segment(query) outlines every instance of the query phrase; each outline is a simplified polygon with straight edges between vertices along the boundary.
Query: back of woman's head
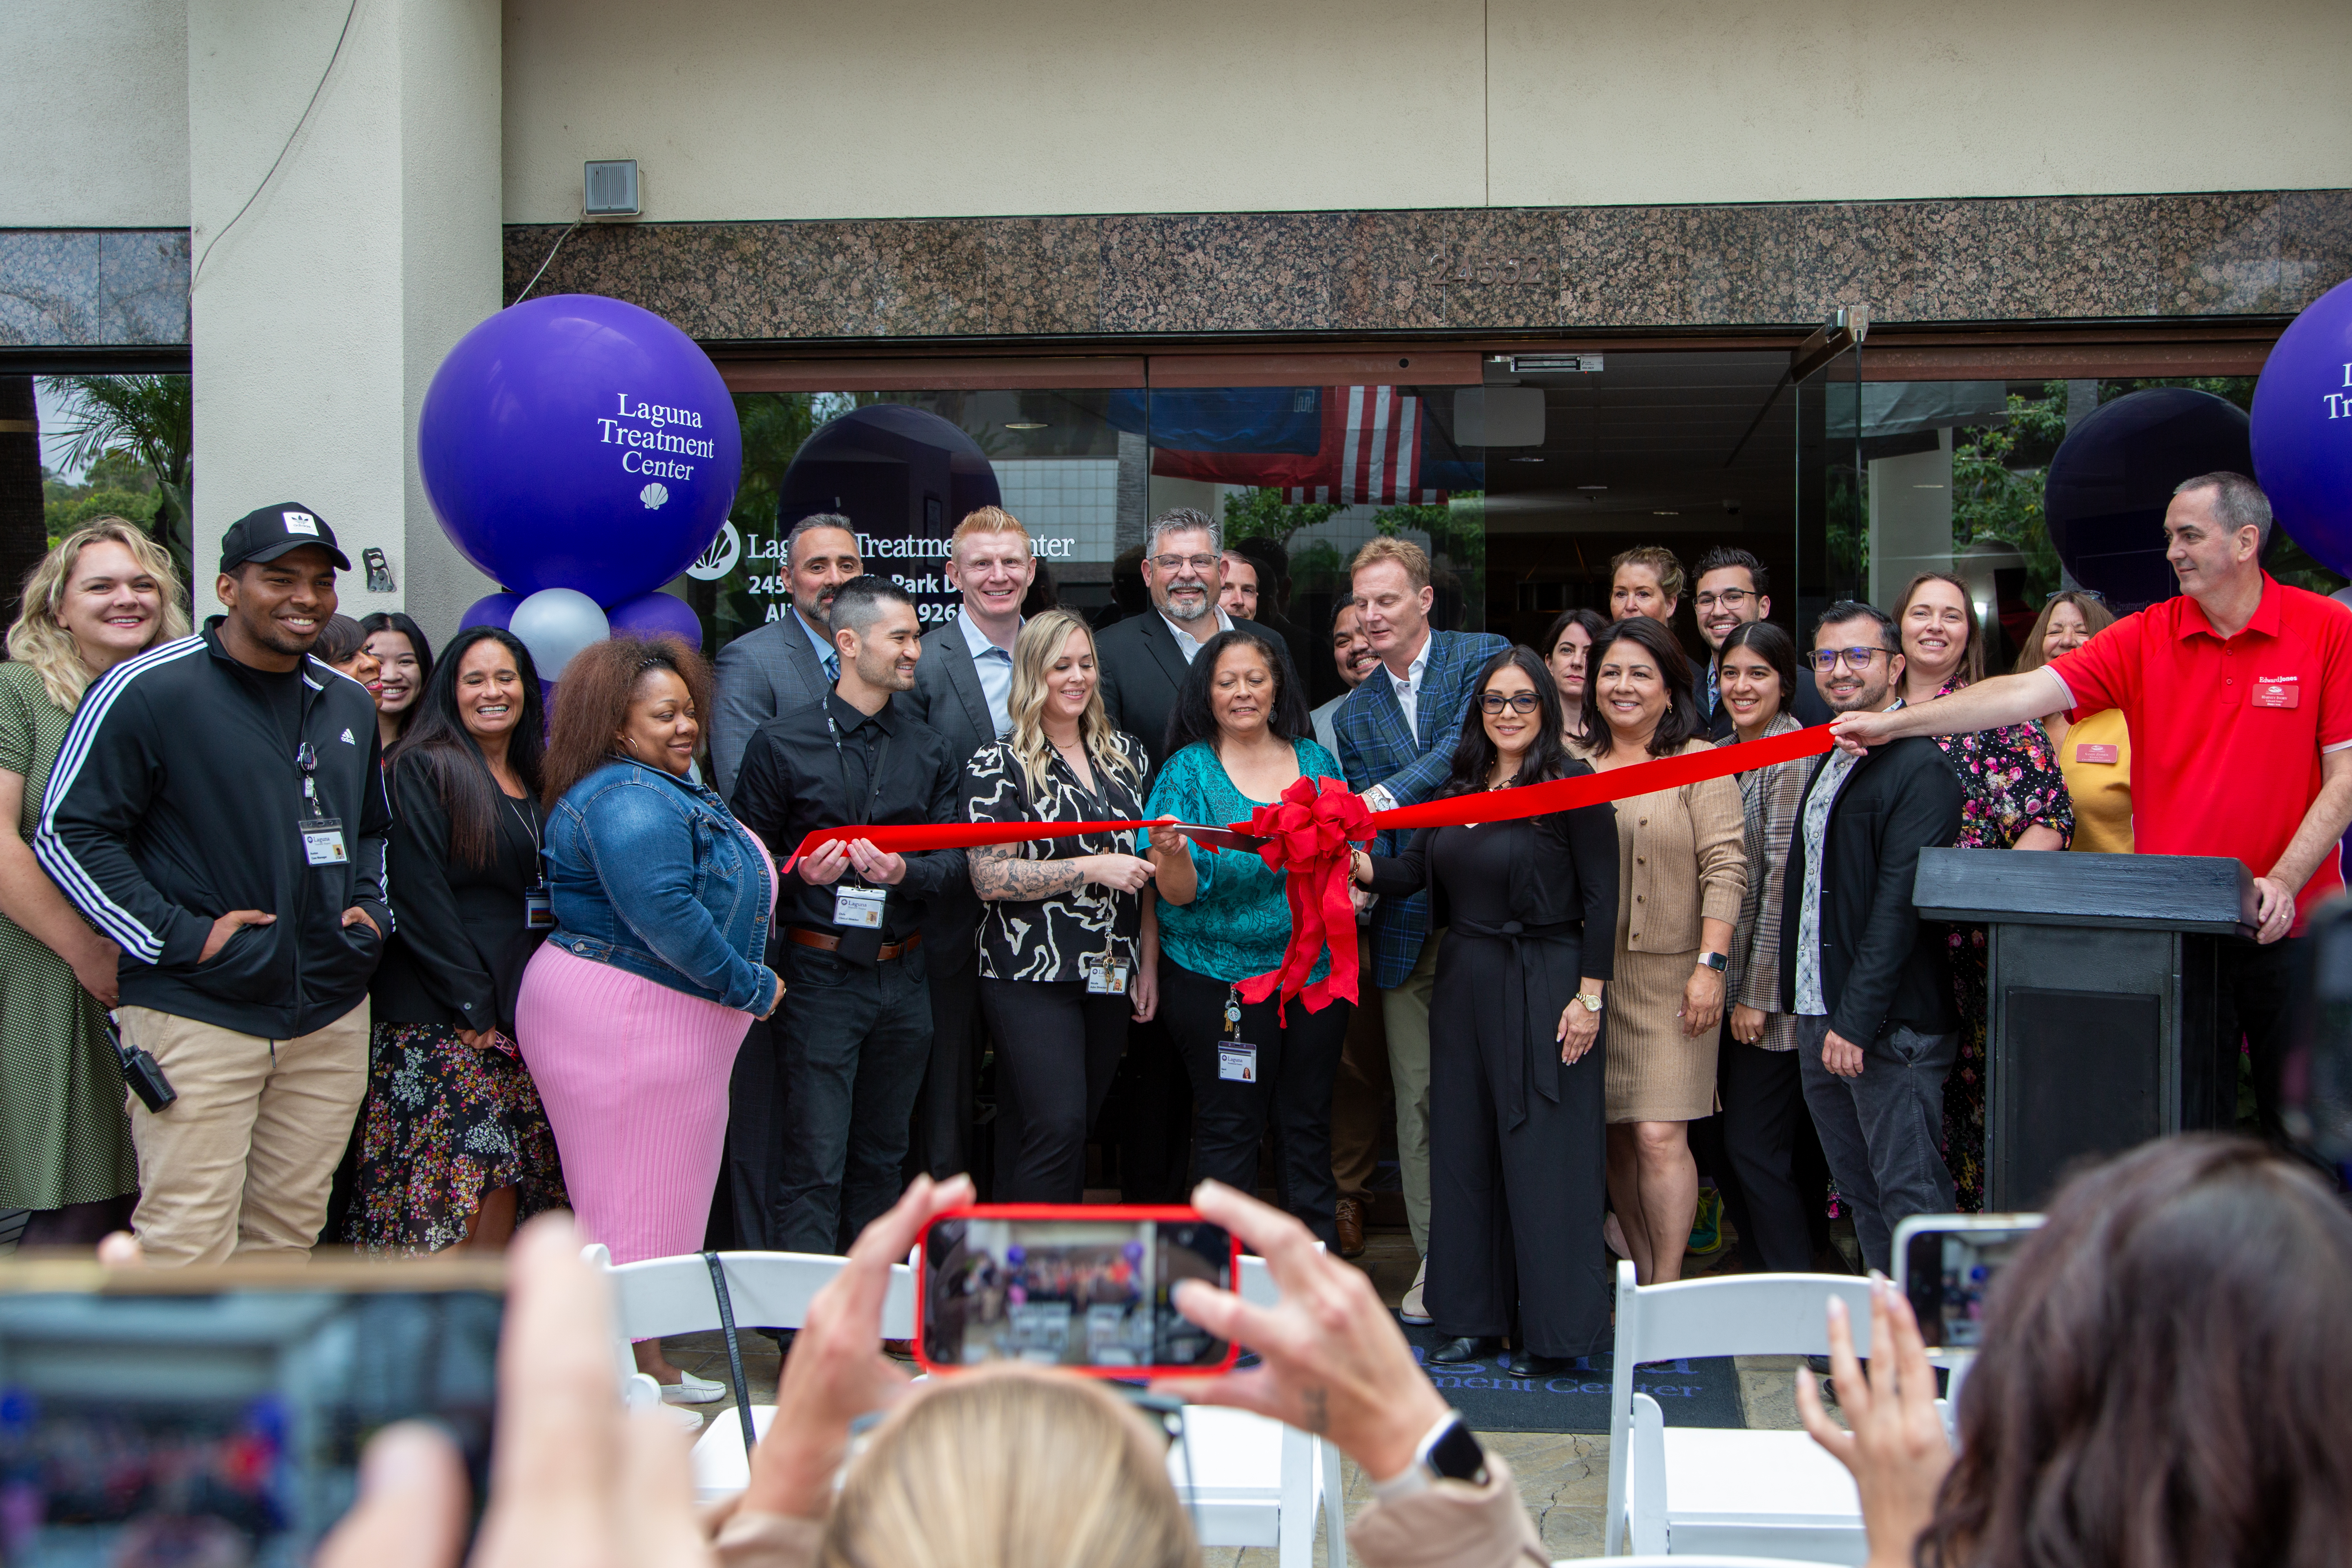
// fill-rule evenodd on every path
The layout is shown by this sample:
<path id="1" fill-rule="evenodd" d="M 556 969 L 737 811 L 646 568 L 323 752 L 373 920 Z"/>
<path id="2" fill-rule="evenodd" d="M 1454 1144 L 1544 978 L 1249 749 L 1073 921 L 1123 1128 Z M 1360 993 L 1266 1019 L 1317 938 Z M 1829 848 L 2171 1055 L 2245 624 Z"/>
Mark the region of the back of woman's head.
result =
<path id="1" fill-rule="evenodd" d="M 665 669 L 677 674 L 686 686 L 706 740 L 711 713 L 713 684 L 709 665 L 679 637 L 667 634 L 651 637 L 619 636 L 590 646 L 572 657 L 556 687 L 556 703 L 543 763 L 543 798 L 551 806 L 569 788 L 618 752 L 618 740 L 640 681 L 652 671 Z"/>
<path id="2" fill-rule="evenodd" d="M 1071 1374 L 1006 1365 L 943 1378 L 879 1429 L 871 1446 L 852 1467 L 825 1528 L 818 1561 L 824 1568 L 1187 1568 L 1199 1562 L 1199 1549 L 1166 1471 L 1163 1447 L 1135 1413 L 1105 1388 Z"/>
<path id="3" fill-rule="evenodd" d="M 1961 1448 L 1918 1552 L 1922 1563 L 2137 1568 L 2340 1563 L 2352 1541 L 2352 1448 L 2343 1435 L 2352 1384 L 2352 1217 L 2310 1172 L 2248 1140 L 2191 1135 L 2149 1144 L 2069 1181 L 2051 1205 L 2045 1224 L 1998 1279 L 1987 1306 L 1984 1346 L 1960 1398 Z"/>

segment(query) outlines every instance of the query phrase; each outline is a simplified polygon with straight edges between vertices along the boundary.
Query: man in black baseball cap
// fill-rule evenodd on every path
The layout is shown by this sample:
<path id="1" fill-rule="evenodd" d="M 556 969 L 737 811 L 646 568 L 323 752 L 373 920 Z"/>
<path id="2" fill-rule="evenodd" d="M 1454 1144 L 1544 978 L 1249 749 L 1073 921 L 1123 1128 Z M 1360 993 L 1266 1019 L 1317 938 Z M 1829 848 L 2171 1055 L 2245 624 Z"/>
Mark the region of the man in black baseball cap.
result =
<path id="1" fill-rule="evenodd" d="M 178 1096 L 162 1110 L 130 1107 L 142 1192 L 132 1223 L 151 1264 L 213 1263 L 236 1253 L 301 1255 L 313 1246 L 326 1216 L 329 1188 L 367 1085 L 369 1019 L 367 986 L 391 927 L 383 874 L 391 813 L 380 773 L 375 707 L 366 689 L 310 654 L 337 605 L 336 573 L 351 564 L 315 510 L 290 502 L 249 512 L 226 531 L 215 590 L 225 610 L 200 631 L 113 667 L 83 698 L 50 781 L 35 850 L 71 900 L 121 948 L 120 1026 L 125 1040 L 152 1053 Z"/>

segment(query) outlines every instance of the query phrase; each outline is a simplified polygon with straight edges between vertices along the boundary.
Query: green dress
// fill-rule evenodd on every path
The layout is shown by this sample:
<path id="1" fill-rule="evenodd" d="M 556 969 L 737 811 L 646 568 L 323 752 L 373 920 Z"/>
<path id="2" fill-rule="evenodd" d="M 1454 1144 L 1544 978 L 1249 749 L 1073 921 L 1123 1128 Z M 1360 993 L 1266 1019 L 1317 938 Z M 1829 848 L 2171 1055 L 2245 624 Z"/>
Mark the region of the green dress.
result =
<path id="1" fill-rule="evenodd" d="M 0 1209 L 46 1210 L 118 1197 L 137 1188 L 137 1174 L 121 1073 L 103 1031 L 104 1010 L 79 985 L 67 963 L 5 915 L 0 915 Z M 72 717 L 50 700 L 37 672 L 26 665 L 0 662 L 0 768 L 26 778 L 23 807 L 14 829 L 30 843 L 48 779 Z"/>

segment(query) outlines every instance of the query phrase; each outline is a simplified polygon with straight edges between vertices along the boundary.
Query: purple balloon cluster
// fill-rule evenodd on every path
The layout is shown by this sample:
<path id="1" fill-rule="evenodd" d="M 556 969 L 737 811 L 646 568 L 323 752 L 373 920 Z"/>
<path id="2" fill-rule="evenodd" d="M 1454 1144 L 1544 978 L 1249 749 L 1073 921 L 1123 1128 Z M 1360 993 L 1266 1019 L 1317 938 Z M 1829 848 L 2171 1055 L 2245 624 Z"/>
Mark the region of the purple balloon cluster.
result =
<path id="1" fill-rule="evenodd" d="M 2252 406 L 2252 452 L 2255 476 L 2271 500 L 2277 523 L 2310 555 L 2340 574 L 2352 574 L 2352 280 L 2336 286 L 2297 315 L 2273 350 L 2259 378 Z"/>
<path id="2" fill-rule="evenodd" d="M 445 531 L 467 559 L 505 586 L 467 608 L 460 623 L 512 628 L 553 679 L 579 648 L 614 632 L 677 635 L 700 647 L 700 620 L 682 600 L 657 591 L 704 553 L 723 527 L 740 477 L 742 442 L 730 393 L 706 353 L 667 321 L 626 302 L 593 295 L 558 295 L 528 301 L 491 316 L 459 341 L 435 374 L 419 416 L 419 464 L 426 496 Z"/>

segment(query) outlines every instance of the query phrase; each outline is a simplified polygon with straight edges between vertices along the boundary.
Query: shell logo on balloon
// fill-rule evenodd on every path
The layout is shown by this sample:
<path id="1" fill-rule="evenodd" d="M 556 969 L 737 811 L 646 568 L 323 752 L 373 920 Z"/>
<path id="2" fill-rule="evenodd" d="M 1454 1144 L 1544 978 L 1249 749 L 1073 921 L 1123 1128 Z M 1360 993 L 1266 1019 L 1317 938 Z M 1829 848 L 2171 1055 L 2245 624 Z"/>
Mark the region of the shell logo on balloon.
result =
<path id="1" fill-rule="evenodd" d="M 670 498 L 667 488 L 660 482 L 649 482 L 639 491 L 639 499 L 647 510 L 657 510 Z"/>

